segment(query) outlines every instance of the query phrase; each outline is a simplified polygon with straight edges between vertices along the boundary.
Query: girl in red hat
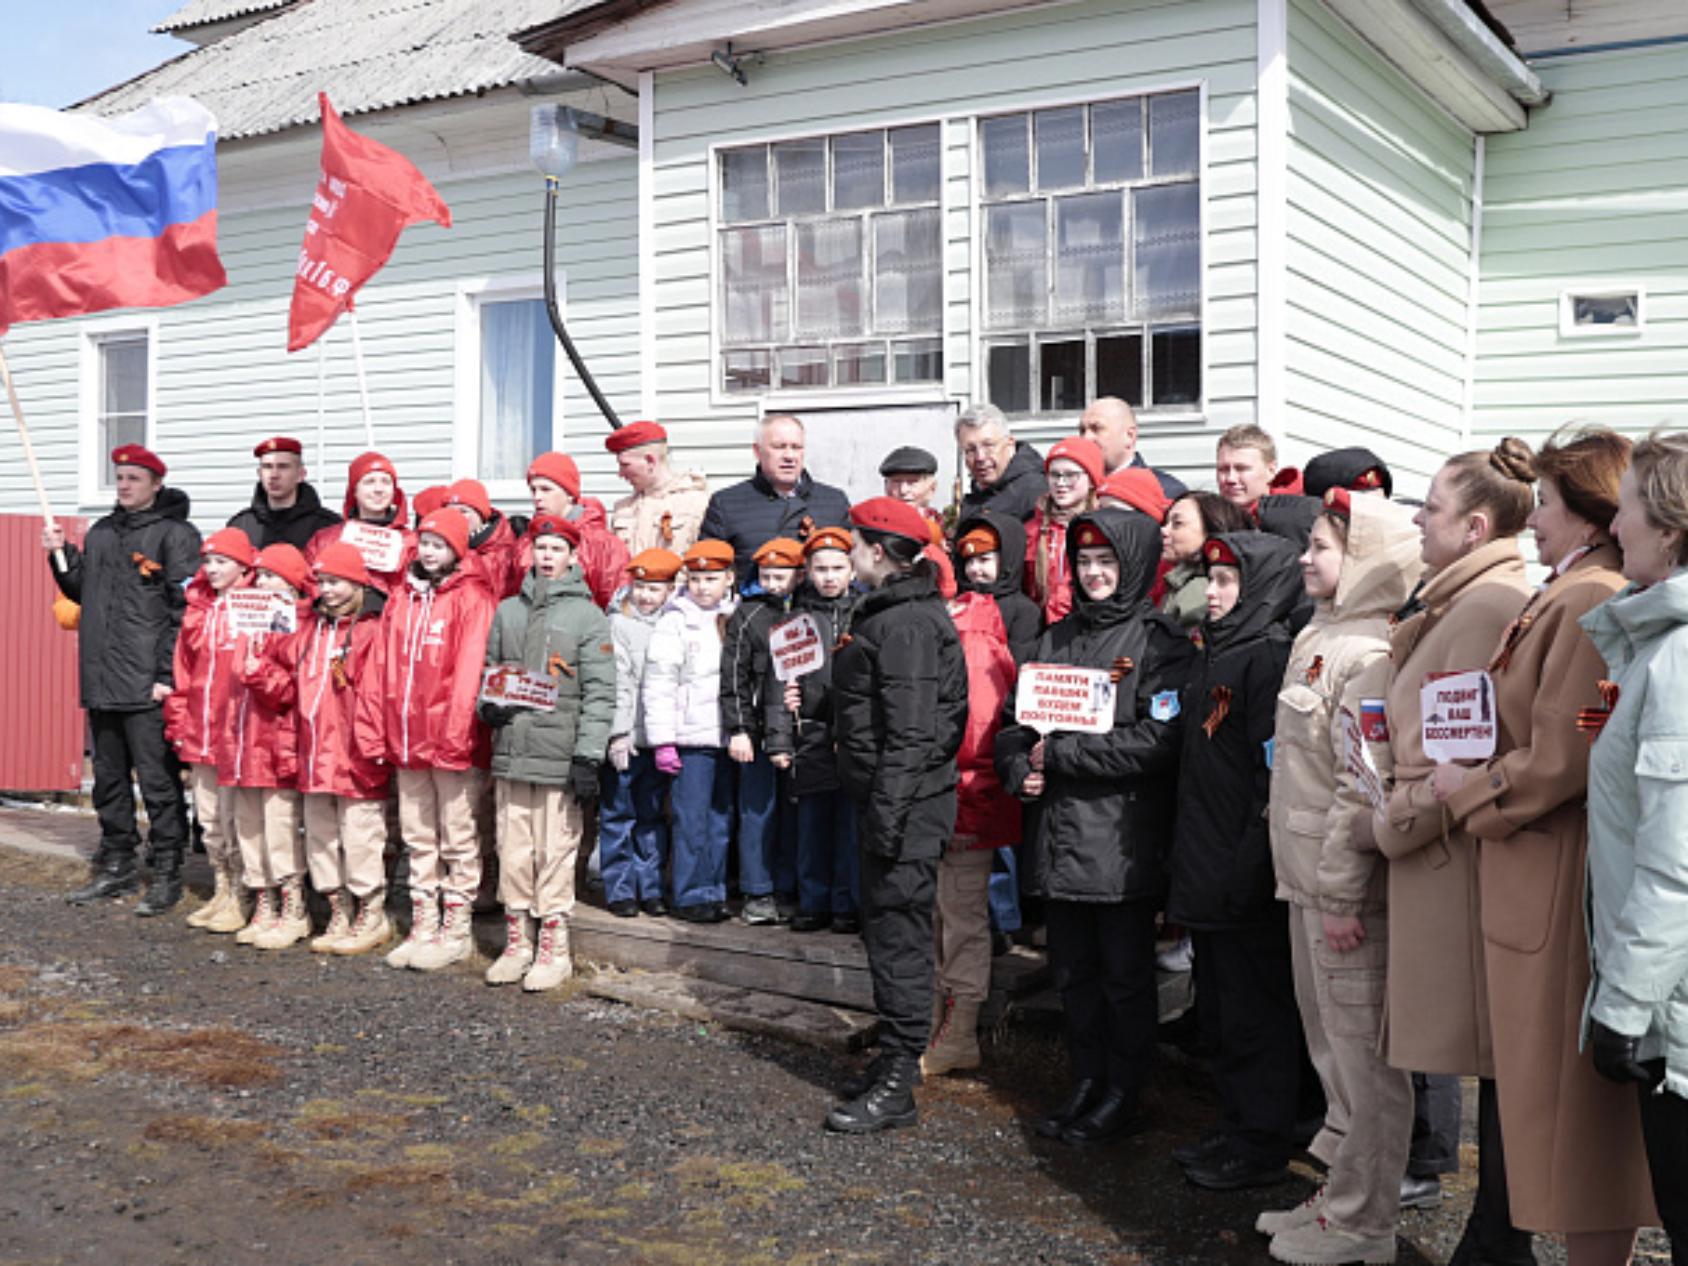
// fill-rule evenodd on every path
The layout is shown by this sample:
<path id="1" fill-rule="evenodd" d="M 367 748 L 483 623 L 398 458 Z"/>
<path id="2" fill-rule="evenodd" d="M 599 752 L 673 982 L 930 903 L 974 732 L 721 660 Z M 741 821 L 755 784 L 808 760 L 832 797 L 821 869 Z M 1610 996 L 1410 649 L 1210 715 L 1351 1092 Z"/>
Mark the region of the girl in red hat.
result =
<path id="1" fill-rule="evenodd" d="M 1053 625 L 1072 609 L 1073 596 L 1066 544 L 1067 525 L 1076 515 L 1097 507 L 1097 490 L 1104 478 L 1104 462 L 1100 448 L 1092 441 L 1082 437 L 1068 437 L 1051 448 L 1044 462 L 1048 488 L 1027 524 L 1027 551 L 1024 581 L 1026 592 L 1041 606 L 1046 624 Z"/>
<path id="2" fill-rule="evenodd" d="M 381 453 L 373 451 L 362 453 L 350 463 L 343 509 L 344 521 L 319 530 L 305 548 L 305 557 L 314 567 L 325 549 L 342 540 L 358 549 L 370 577 L 369 583 L 386 594 L 402 581 L 403 570 L 414 555 L 415 533 L 409 529 L 409 507 L 393 463 Z"/>

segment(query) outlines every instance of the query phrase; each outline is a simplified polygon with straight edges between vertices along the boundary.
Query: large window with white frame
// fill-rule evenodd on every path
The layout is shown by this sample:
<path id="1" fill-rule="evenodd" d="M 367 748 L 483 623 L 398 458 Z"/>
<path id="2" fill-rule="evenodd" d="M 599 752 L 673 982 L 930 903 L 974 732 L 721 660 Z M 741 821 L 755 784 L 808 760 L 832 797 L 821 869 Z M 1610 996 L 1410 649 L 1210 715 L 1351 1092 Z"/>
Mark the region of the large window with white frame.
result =
<path id="1" fill-rule="evenodd" d="M 83 470 L 94 474 L 91 480 L 84 474 L 84 500 L 101 500 L 115 489 L 115 470 L 110 459 L 111 450 L 125 444 L 151 445 L 153 428 L 153 385 L 152 328 L 144 326 L 135 328 L 108 327 L 88 333 L 84 349 L 84 409 L 87 421 L 85 434 L 94 451 L 84 459 Z"/>
<path id="2" fill-rule="evenodd" d="M 941 152 L 939 124 L 929 123 L 718 149 L 717 153 L 719 285 L 717 383 L 727 394 L 938 383 L 943 378 Z"/>
<path id="3" fill-rule="evenodd" d="M 1189 410 L 1201 402 L 1201 112 L 1199 92 L 1194 89 L 981 117 L 977 122 L 983 279 L 982 313 L 985 396 L 1008 414 L 1076 412 L 1097 396 L 1116 395 L 1145 410 Z"/>
<path id="4" fill-rule="evenodd" d="M 452 467 L 455 475 L 475 477 L 485 483 L 495 500 L 522 497 L 526 470 L 535 455 L 561 446 L 564 413 L 559 353 L 541 293 L 541 283 L 531 276 L 468 280 L 459 286 L 456 344 L 456 414 L 459 421 L 454 429 Z M 559 274 L 559 303 L 564 281 Z"/>

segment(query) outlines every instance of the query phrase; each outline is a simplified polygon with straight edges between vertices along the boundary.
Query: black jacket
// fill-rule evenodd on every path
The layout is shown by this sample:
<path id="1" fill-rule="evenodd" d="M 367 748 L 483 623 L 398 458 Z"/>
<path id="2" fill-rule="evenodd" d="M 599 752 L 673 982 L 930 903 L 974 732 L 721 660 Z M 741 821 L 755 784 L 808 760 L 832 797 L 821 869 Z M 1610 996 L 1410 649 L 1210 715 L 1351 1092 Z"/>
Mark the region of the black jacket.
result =
<path id="1" fill-rule="evenodd" d="M 839 782 L 833 730 L 832 667 L 836 648 L 860 596 L 853 588 L 837 598 L 825 598 L 805 583 L 793 595 L 792 612 L 810 614 L 818 626 L 825 649 L 825 660 L 820 668 L 799 678 L 800 706 L 796 717 L 783 706 L 784 685 L 774 677 L 770 666 L 765 687 L 765 743 L 768 754 L 791 754 L 794 758 L 788 777 L 791 794 L 800 797 L 839 789 Z"/>
<path id="2" fill-rule="evenodd" d="M 1149 466 L 1140 453 L 1134 453 L 1131 467 L 1148 469 L 1156 478 L 1165 496 L 1170 500 L 1176 500 L 1184 496 L 1188 491 L 1187 486 L 1173 474 L 1162 469 Z"/>
<path id="3" fill-rule="evenodd" d="M 759 469 L 751 478 L 714 493 L 709 500 L 700 529 L 699 538 L 727 541 L 734 547 L 736 572 L 740 589 L 747 588 L 756 580 L 756 566 L 752 559 L 755 550 L 768 541 L 781 536 L 804 541 L 813 529 L 830 526 L 849 527 L 849 497 L 840 489 L 814 481 L 806 470 L 791 497 L 781 497 Z"/>
<path id="4" fill-rule="evenodd" d="M 81 605 L 79 632 L 79 669 L 81 705 L 88 710 L 139 711 L 156 706 L 151 695 L 153 684 L 173 685 L 173 655 L 186 604 L 184 588 L 199 566 L 200 533 L 188 520 L 191 502 L 184 492 L 165 485 L 150 508 L 134 512 L 118 508 L 92 525 L 81 548 L 65 545 L 66 569 L 53 571 L 60 591 Z"/>
<path id="5" fill-rule="evenodd" d="M 938 858 L 954 828 L 957 759 L 968 716 L 968 675 L 959 637 L 938 590 L 933 566 L 923 559 L 906 575 L 894 577 L 859 600 L 833 667 L 834 711 L 840 785 L 856 801 L 859 846 L 881 858 L 910 860 Z"/>
<path id="6" fill-rule="evenodd" d="M 1030 444 L 1018 442 L 1015 452 L 997 482 L 987 489 L 980 489 L 975 482 L 961 501 L 960 513 L 962 518 L 971 517 L 986 508 L 1015 518 L 1023 522 L 1031 517 L 1048 486 L 1041 455 Z"/>
<path id="7" fill-rule="evenodd" d="M 1237 605 L 1227 616 L 1201 624 L 1202 647 L 1195 671 L 1182 697 L 1178 817 L 1173 853 L 1168 919 L 1198 930 L 1219 930 L 1267 923 L 1278 912 L 1267 816 L 1270 781 L 1269 747 L 1274 732 L 1277 703 L 1293 638 L 1284 623 L 1303 593 L 1296 546 L 1285 539 L 1262 531 L 1222 535 L 1241 560 L 1242 588 Z"/>
<path id="8" fill-rule="evenodd" d="M 1043 740 L 1045 781 L 1028 870 L 1028 890 L 1047 899 L 1101 903 L 1162 896 L 1165 889 L 1163 858 L 1172 823 L 1178 740 L 1175 701 L 1193 666 L 1196 652 L 1184 630 L 1148 602 L 1160 554 L 1159 527 L 1147 515 L 1107 508 L 1078 516 L 1067 533 L 1069 563 L 1077 560 L 1077 525 L 1091 521 L 1105 533 L 1121 563 L 1121 584 L 1107 600 L 1093 601 L 1075 582 L 1073 612 L 1044 632 L 1033 661 L 1109 669 L 1131 661 L 1116 689 L 1114 726 L 1106 735 L 1054 731 Z M 1034 730 L 1014 723 L 1011 714 L 996 739 L 996 766 L 1005 787 L 1018 793 L 1031 769 L 1029 756 L 1039 737 Z"/>
<path id="9" fill-rule="evenodd" d="M 719 697 L 723 728 L 728 736 L 744 733 L 761 745 L 764 731 L 767 683 L 773 679 L 769 635 L 774 625 L 785 618 L 790 599 L 757 589 L 745 595 L 728 620 L 722 639 Z"/>
<path id="10" fill-rule="evenodd" d="M 341 522 L 341 517 L 322 505 L 314 487 L 307 481 L 298 485 L 296 503 L 279 511 L 270 507 L 263 486 L 260 481 L 256 486 L 251 505 L 229 519 L 228 526 L 242 529 L 257 550 L 276 543 L 287 543 L 302 551 L 318 530 Z"/>
<path id="11" fill-rule="evenodd" d="M 1256 510 L 1256 519 L 1261 530 L 1288 539 L 1300 553 L 1306 551 L 1313 525 L 1322 510 L 1322 500 L 1299 494 L 1270 494 L 1259 499 Z M 1314 601 L 1303 593 L 1287 618 L 1286 625 L 1292 638 L 1311 620 L 1315 607 Z"/>
<path id="12" fill-rule="evenodd" d="M 987 593 L 995 599 L 1003 622 L 1010 650 L 1017 664 L 1024 663 L 1031 655 L 1043 630 L 1043 615 L 1040 606 L 1023 591 L 1023 577 L 1026 554 L 1026 531 L 1020 520 L 991 508 L 964 515 L 958 520 L 954 537 L 957 541 L 974 528 L 984 526 L 995 532 L 1000 543 L 997 581 L 988 586 L 975 585 L 965 578 L 965 561 L 957 551 L 952 554 L 957 586 L 961 590 Z"/>

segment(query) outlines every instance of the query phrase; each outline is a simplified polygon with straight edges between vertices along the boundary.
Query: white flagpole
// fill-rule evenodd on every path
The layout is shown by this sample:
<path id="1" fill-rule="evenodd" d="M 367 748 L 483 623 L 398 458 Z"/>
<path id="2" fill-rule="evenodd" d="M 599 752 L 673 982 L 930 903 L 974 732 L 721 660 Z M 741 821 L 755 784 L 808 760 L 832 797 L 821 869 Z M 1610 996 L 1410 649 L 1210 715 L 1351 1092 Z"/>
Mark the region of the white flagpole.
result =
<path id="1" fill-rule="evenodd" d="M 326 471 L 325 377 L 326 373 L 326 359 L 324 341 L 319 337 L 317 344 L 319 350 L 318 359 L 317 390 L 317 422 L 316 467 L 319 471 Z"/>
<path id="2" fill-rule="evenodd" d="M 30 434 L 21 407 L 4 349 L 0 346 L 0 375 L 8 401 L 16 423 L 24 455 L 31 474 L 41 511 L 44 527 L 50 529 L 56 524 L 45 487 L 33 449 Z M 54 549 L 53 554 L 55 563 L 61 572 L 66 570 L 66 560 L 62 549 Z"/>
<path id="3" fill-rule="evenodd" d="M 366 447 L 372 451 L 375 447 L 375 442 L 369 396 L 365 373 L 365 366 L 357 311 L 355 307 L 348 309 L 357 379 L 363 415 L 366 441 Z"/>

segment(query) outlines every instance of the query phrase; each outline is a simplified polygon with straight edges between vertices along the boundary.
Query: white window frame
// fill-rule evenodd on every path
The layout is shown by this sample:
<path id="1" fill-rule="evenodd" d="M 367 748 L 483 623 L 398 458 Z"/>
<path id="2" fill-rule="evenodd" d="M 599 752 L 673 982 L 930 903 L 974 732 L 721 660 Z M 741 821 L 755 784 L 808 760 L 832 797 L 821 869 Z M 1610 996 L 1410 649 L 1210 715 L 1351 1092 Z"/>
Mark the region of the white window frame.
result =
<path id="1" fill-rule="evenodd" d="M 1559 296 L 1559 333 L 1562 338 L 1579 339 L 1625 339 L 1637 337 L 1645 333 L 1647 322 L 1647 288 L 1639 283 L 1620 281 L 1597 281 L 1562 289 Z M 1575 301 L 1580 298 L 1599 298 L 1635 295 L 1637 320 L 1634 326 L 1580 326 L 1575 323 Z"/>
<path id="2" fill-rule="evenodd" d="M 464 279 L 456 286 L 454 416 L 451 470 L 453 479 L 480 478 L 481 394 L 481 307 L 488 303 L 544 299 L 544 286 L 542 273 Z M 554 350 L 551 449 L 562 451 L 565 447 L 565 372 L 566 354 L 558 343 Z M 493 503 L 527 503 L 530 494 L 523 479 L 483 480 Z M 556 274 L 557 306 L 566 319 L 565 277 L 561 269 Z"/>
<path id="3" fill-rule="evenodd" d="M 107 453 L 101 449 L 99 427 L 102 390 L 101 344 L 123 338 L 145 337 L 147 341 L 147 405 L 143 443 L 150 448 L 157 448 L 158 390 L 158 361 L 159 323 L 156 316 L 126 316 L 87 321 L 78 328 L 78 442 L 79 498 L 82 508 L 91 509 L 110 505 L 116 492 L 112 487 L 101 485 Z"/>

